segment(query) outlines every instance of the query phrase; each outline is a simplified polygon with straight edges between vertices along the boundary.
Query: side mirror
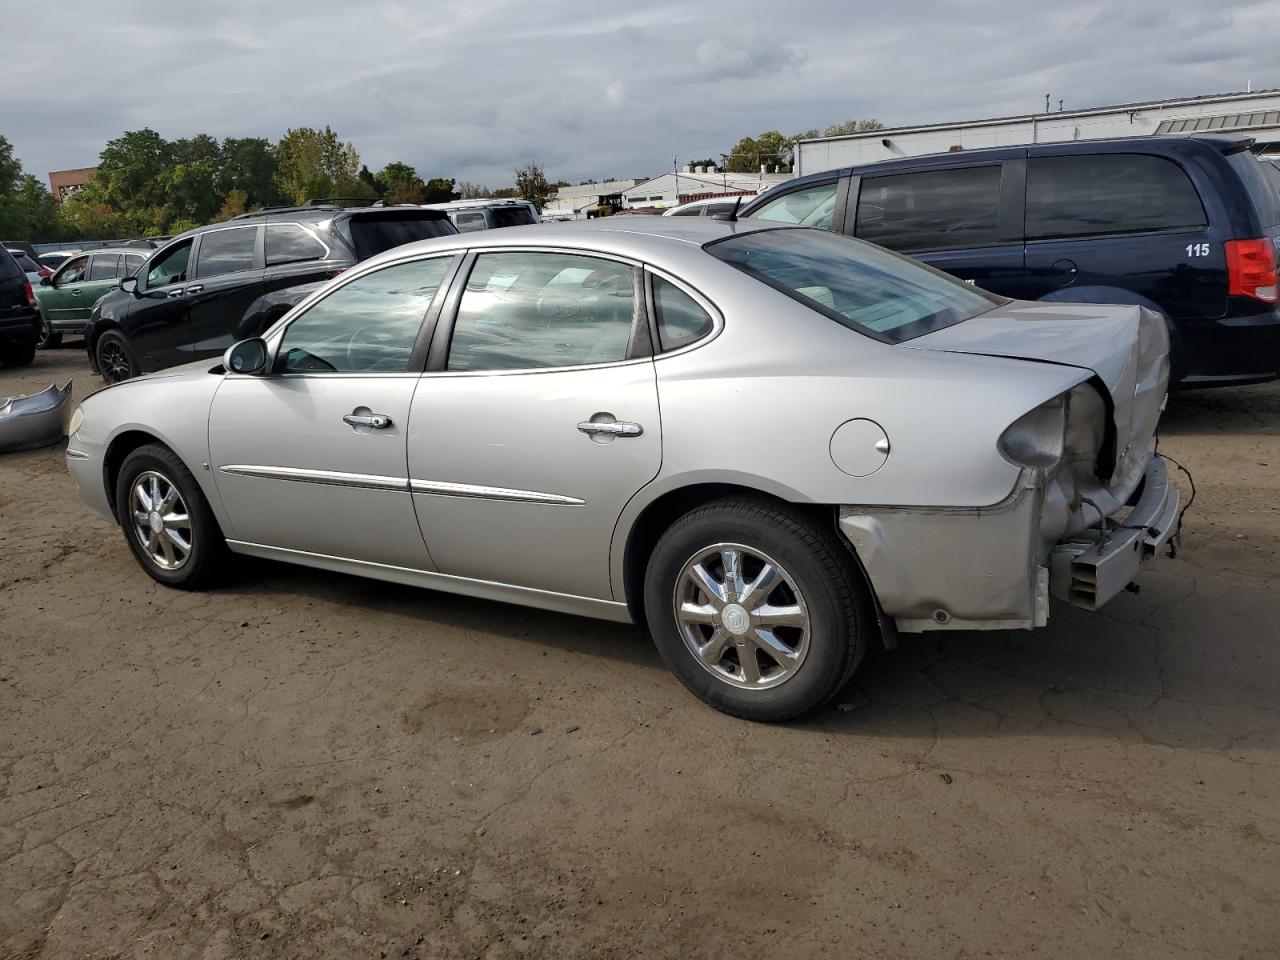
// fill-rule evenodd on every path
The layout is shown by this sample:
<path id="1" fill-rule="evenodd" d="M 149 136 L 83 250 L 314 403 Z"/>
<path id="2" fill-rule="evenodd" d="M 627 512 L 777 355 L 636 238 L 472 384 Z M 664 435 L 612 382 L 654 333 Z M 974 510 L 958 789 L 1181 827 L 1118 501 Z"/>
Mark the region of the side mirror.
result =
<path id="1" fill-rule="evenodd" d="M 262 338 L 251 338 L 239 342 L 228 348 L 223 357 L 224 366 L 228 372 L 245 375 L 258 375 L 266 372 L 269 356 L 267 344 Z"/>
<path id="2" fill-rule="evenodd" d="M 39 281 L 39 285 L 43 287 L 48 287 L 52 286 L 52 280 L 51 276 L 42 276 Z"/>
<path id="3" fill-rule="evenodd" d="M 120 280 L 119 288 L 124 292 L 131 294 L 136 294 L 137 290 L 138 282 L 136 277 L 128 277 Z"/>

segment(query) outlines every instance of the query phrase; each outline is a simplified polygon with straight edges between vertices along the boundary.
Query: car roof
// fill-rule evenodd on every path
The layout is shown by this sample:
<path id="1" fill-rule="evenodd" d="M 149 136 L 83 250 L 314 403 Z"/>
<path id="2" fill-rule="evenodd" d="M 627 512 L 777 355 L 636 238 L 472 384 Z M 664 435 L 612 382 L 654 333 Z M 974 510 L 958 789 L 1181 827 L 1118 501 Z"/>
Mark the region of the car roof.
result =
<path id="1" fill-rule="evenodd" d="M 268 207 L 238 215 L 228 220 L 203 225 L 173 236 L 162 243 L 161 247 L 167 246 L 174 241 L 190 238 L 212 230 L 238 226 L 251 226 L 262 220 L 277 218 L 284 222 L 348 219 L 354 216 L 378 216 L 397 213 L 412 213 L 424 219 L 448 219 L 443 213 L 425 209 L 419 205 L 412 204 L 354 207 L 342 207 L 330 204 L 317 205 Z"/>
<path id="2" fill-rule="evenodd" d="M 519 247 L 574 248 L 640 259 L 650 254 L 680 255 L 726 237 L 779 229 L 806 229 L 795 225 L 745 219 L 732 221 L 715 218 L 685 218 L 648 215 L 533 224 L 432 238 L 393 248 L 365 262 L 372 264 L 432 251 Z"/>
<path id="3" fill-rule="evenodd" d="M 1254 142 L 1251 138 L 1205 135 L 1170 134 L 1133 137 L 1049 142 L 968 149 L 950 152 L 891 158 L 824 170 L 796 178 L 777 185 L 759 196 L 775 195 L 798 185 L 856 173 L 865 174 L 911 167 L 947 166 L 968 161 L 1013 159 L 1026 156 L 1029 151 L 1034 155 L 1065 152 L 1080 155 L 1120 152 L 1169 153 L 1208 149 L 1221 153 L 1244 149 Z"/>

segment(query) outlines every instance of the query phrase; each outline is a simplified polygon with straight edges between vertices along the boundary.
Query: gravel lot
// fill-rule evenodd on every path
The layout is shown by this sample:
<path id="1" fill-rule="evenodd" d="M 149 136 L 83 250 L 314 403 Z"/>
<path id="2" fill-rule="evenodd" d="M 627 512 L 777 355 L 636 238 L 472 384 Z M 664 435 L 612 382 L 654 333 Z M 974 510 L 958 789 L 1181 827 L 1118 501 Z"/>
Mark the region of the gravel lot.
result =
<path id="1" fill-rule="evenodd" d="M 1280 387 L 1270 386 L 1175 396 L 1161 447 L 1194 472 L 1200 494 L 1185 523 L 1183 558 L 1161 563 L 1101 615 L 1056 608 L 1045 631 L 917 638 L 867 664 L 830 710 L 807 723 L 766 728 L 720 716 L 686 694 L 636 629 L 247 560 L 227 587 L 201 596 L 161 589 L 136 566 L 119 532 L 80 506 L 57 448 L 0 457 L 0 956 L 25 958 L 438 957 L 851 957 L 1275 957 L 1280 951 Z M 73 376 L 78 397 L 98 386 L 77 343 L 0 374 L 0 394 L 24 393 Z"/>

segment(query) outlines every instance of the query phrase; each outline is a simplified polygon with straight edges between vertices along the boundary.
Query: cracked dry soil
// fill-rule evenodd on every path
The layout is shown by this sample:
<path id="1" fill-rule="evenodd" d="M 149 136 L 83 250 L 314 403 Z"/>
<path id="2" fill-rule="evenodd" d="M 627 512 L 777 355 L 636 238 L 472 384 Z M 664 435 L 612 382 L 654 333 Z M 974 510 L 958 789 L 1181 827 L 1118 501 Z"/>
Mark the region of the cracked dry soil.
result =
<path id="1" fill-rule="evenodd" d="M 635 957 L 976 957 L 1273 958 L 1280 952 L 1280 578 L 1278 563 L 1280 390 L 1276 385 L 1174 397 L 1161 446 L 1195 473 L 1200 495 L 1186 522 L 1183 559 L 1160 563 L 1101 615 L 1058 608 L 1043 632 L 906 637 L 900 649 L 869 661 L 832 707 L 806 723 L 764 728 L 719 715 L 692 699 L 664 670 L 646 638 L 629 628 L 264 563 L 238 562 L 232 582 L 212 594 L 185 594 L 159 588 L 136 567 L 118 531 L 80 506 L 56 448 L 0 457 L 0 956 L 7 958 Z M 0 393 L 24 392 L 73 375 L 78 395 L 95 386 L 78 347 L 42 353 L 32 369 L 0 372 Z"/>

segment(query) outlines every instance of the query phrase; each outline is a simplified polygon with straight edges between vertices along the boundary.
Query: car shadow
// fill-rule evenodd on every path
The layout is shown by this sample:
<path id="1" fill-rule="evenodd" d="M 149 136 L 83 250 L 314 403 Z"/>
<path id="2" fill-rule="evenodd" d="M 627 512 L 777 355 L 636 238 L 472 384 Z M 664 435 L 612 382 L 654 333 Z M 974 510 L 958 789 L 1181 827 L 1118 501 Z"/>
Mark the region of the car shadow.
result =
<path id="1" fill-rule="evenodd" d="M 1280 700 L 1280 649 L 1261 640 L 1270 635 L 1275 596 L 1266 590 L 1198 583 L 1184 574 L 1154 571 L 1145 577 L 1141 595 L 1123 594 L 1098 613 L 1055 604 L 1047 627 L 1034 631 L 964 631 L 903 635 L 896 650 L 871 650 L 852 681 L 822 711 L 779 728 L 789 737 L 847 736 L 912 742 L 924 752 L 946 739 L 1074 737 L 1220 750 L 1275 743 L 1280 727 L 1273 705 Z M 647 671 L 667 672 L 648 637 L 635 627 L 247 558 L 232 587 L 250 596 L 292 595 L 402 617 L 428 628 L 439 626 L 607 660 Z"/>
<path id="2" fill-rule="evenodd" d="M 1160 422 L 1160 433 L 1165 436 L 1217 434 L 1280 435 L 1280 381 L 1252 386 L 1183 391 L 1172 393 Z"/>

